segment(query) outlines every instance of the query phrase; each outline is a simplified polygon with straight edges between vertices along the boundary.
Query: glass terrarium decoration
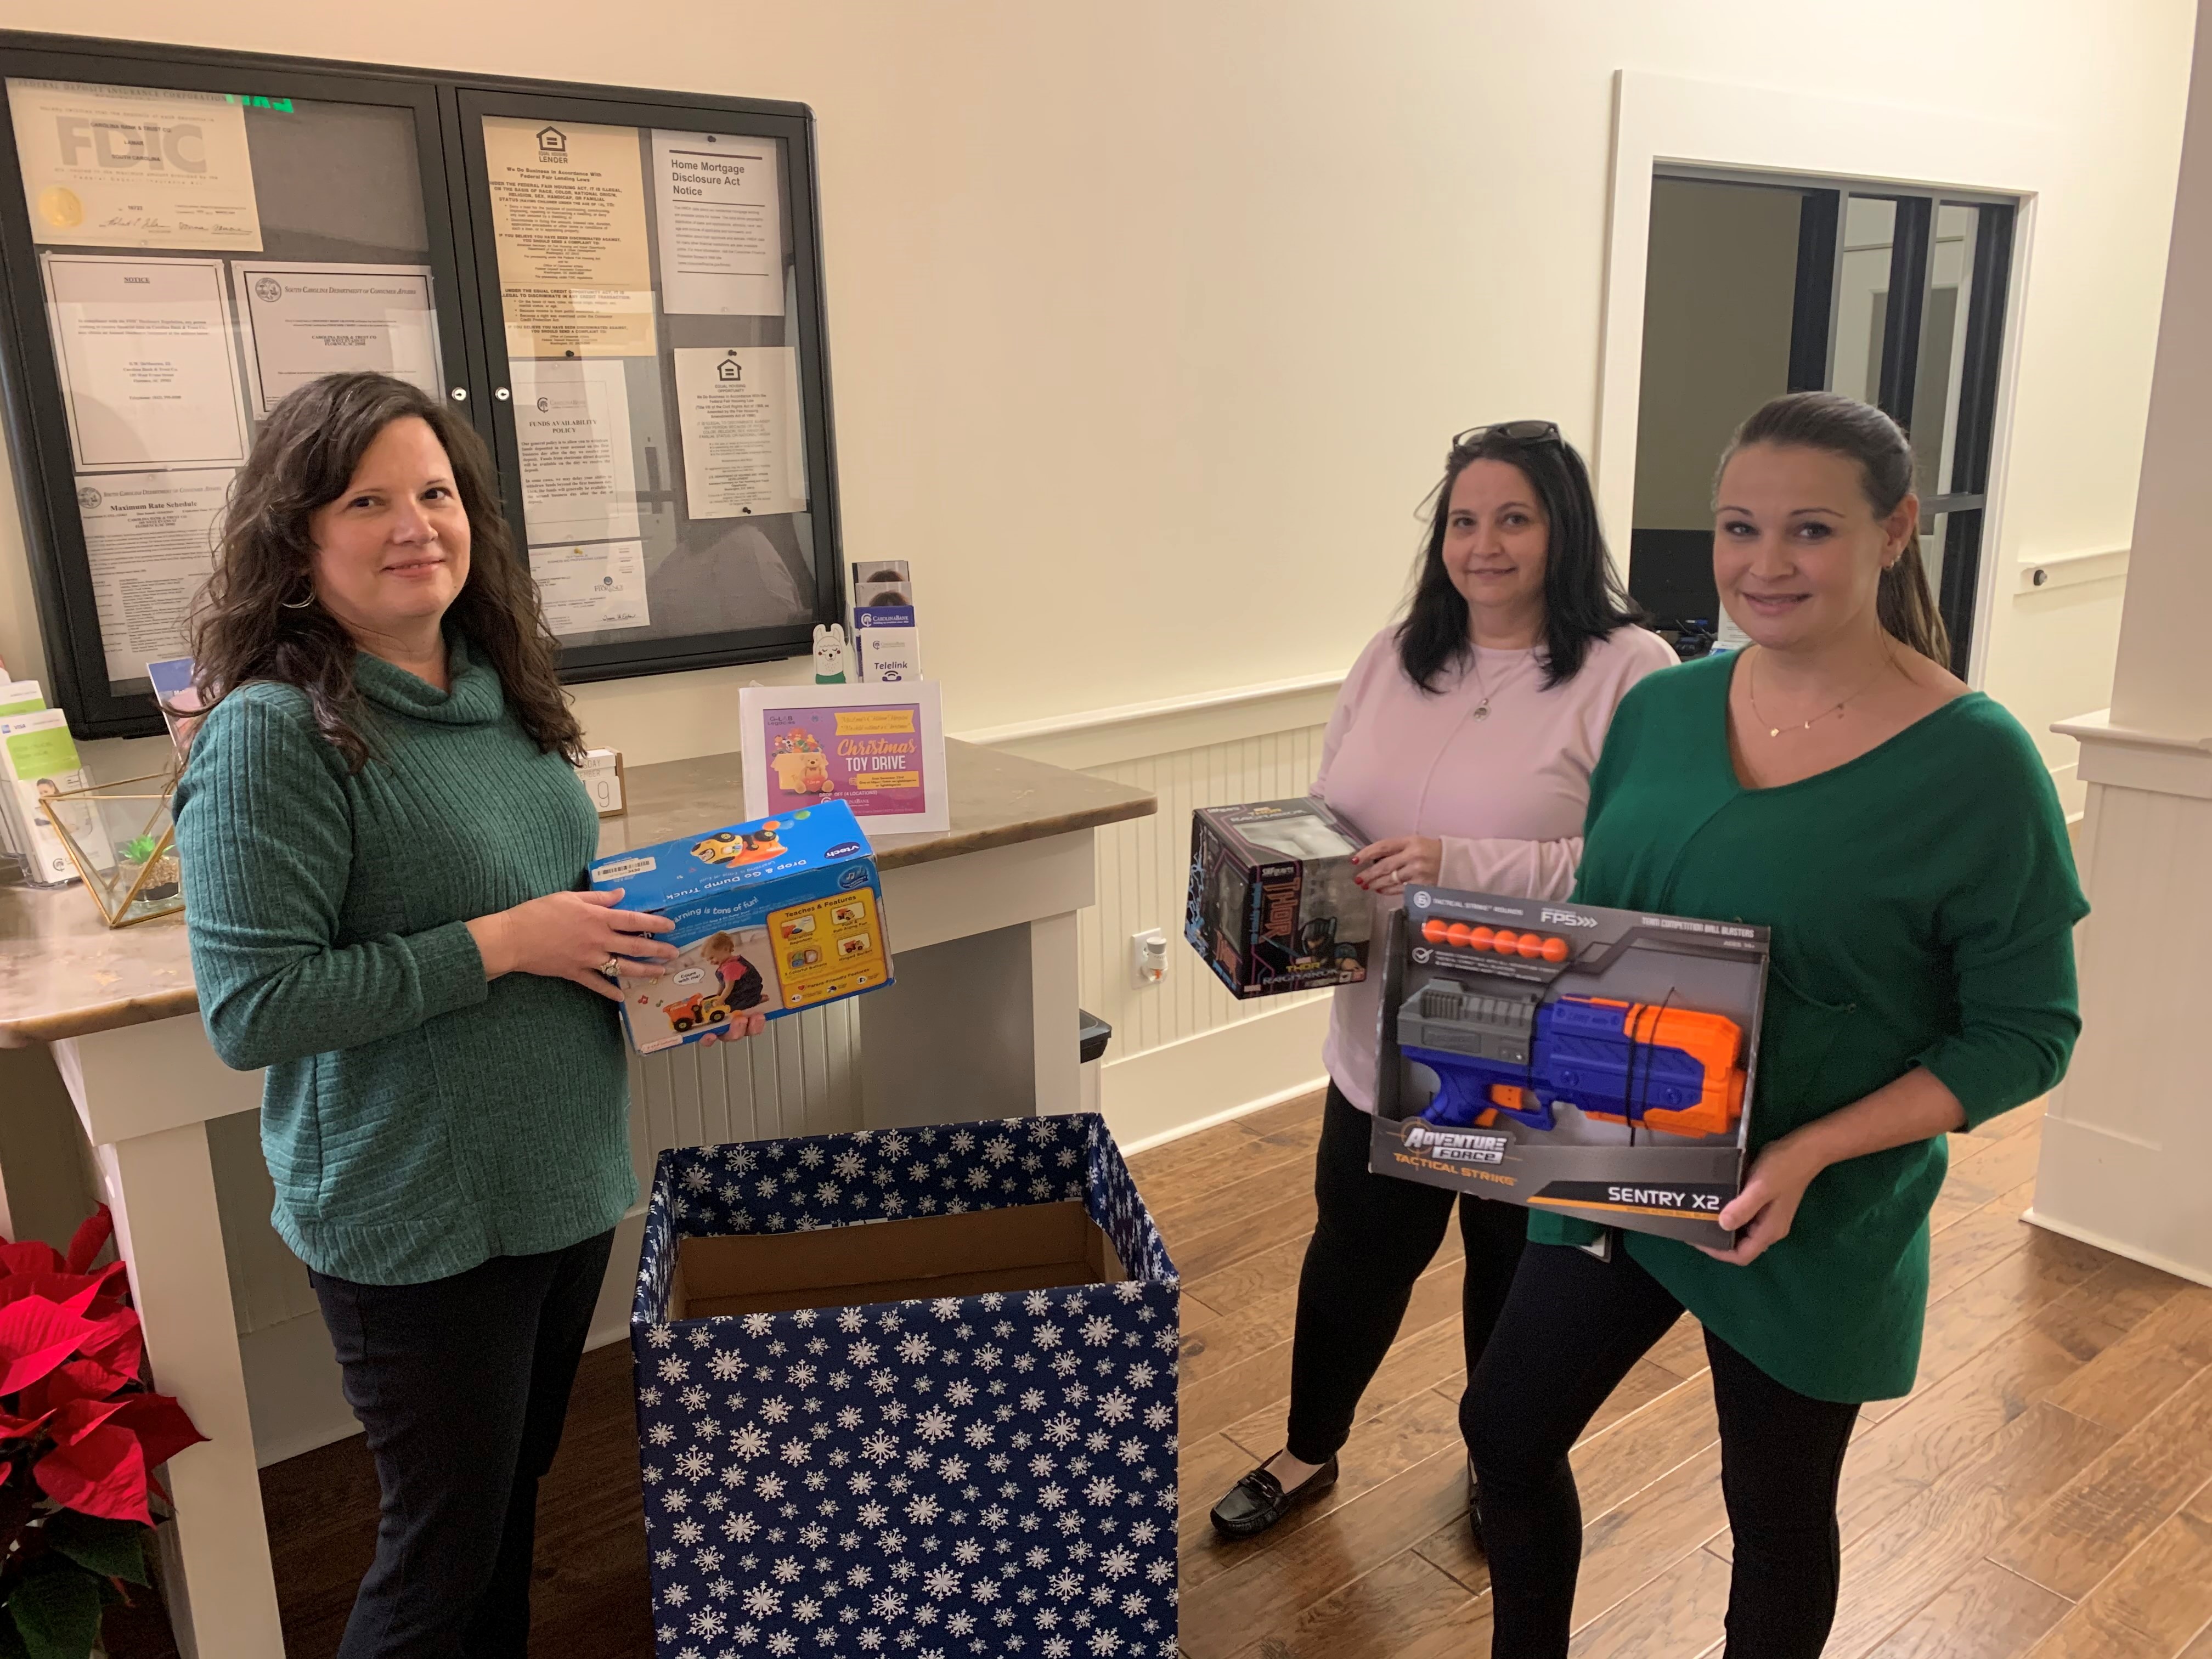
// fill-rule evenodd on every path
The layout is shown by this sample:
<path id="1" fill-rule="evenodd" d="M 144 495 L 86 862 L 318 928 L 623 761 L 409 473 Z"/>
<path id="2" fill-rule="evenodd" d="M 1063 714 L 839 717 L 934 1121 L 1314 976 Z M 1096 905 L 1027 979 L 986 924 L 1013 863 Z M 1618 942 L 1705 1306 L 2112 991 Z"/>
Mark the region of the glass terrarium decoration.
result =
<path id="1" fill-rule="evenodd" d="M 48 795 L 46 807 L 68 854 L 109 927 L 121 927 L 182 909 L 181 875 L 170 802 L 179 772 L 173 767 L 169 771 Z"/>

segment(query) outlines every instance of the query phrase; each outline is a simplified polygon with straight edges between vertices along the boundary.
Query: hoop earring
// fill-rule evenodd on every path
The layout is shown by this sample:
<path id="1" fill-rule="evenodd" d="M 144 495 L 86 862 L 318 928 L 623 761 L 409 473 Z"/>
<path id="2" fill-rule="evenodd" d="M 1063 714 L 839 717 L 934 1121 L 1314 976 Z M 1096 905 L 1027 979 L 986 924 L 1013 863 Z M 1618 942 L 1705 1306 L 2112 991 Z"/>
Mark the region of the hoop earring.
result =
<path id="1" fill-rule="evenodd" d="M 298 602 L 286 601 L 280 601 L 280 607 L 297 611 L 310 608 L 314 602 L 315 596 L 311 580 L 307 584 L 306 597 Z"/>

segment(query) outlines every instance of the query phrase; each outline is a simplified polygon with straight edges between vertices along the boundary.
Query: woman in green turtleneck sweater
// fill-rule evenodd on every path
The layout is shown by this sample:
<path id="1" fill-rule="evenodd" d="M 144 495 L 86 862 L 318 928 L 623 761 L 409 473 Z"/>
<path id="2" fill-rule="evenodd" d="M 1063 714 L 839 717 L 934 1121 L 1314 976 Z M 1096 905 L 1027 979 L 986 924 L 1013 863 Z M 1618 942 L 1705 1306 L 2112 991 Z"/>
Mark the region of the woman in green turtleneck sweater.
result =
<path id="1" fill-rule="evenodd" d="M 1703 1322 L 1721 1435 L 1734 1570 L 1727 1624 L 1729 1659 L 1813 1659 L 1826 1642 L 1839 1588 L 1837 1486 L 1860 1405 L 1912 1387 L 1928 1287 L 1928 1213 L 1946 1169 L 1945 1136 L 2033 1098 L 2059 1079 L 2078 1029 L 2070 930 L 2085 913 L 2055 793 L 2033 744 L 2008 714 L 1957 680 L 1920 565 L 1911 449 L 1888 416 L 1834 394 L 1805 392 L 1770 403 L 1739 432 L 1719 477 L 1714 560 L 1718 592 L 1752 647 L 1650 676 L 1622 703 L 1594 773 L 1576 898 L 1595 904 L 1764 924 L 1773 941 L 1746 1186 L 1719 1217 L 1736 1241 L 1726 1252 L 1536 1215 L 1508 1303 L 1462 1405 L 1492 1575 L 1495 1654 L 1506 1659 L 1565 1659 L 1582 1542 L 1569 1449 L 1603 1399 L 1686 1309 Z"/>
<path id="2" fill-rule="evenodd" d="M 295 392 L 269 416 L 234 489 L 196 656 L 206 714 L 174 798 L 195 975 L 210 1042 L 229 1066 L 266 1069 L 262 1127 L 279 1232 L 307 1264 L 383 1487 L 378 1547 L 339 1649 L 342 1656 L 525 1653 L 537 1484 L 550 1463 L 616 1224 L 634 1198 L 617 980 L 662 973 L 665 921 L 613 908 L 621 894 L 584 891 L 597 817 L 570 765 L 582 737 L 554 676 L 554 644 L 501 517 L 483 444 L 432 398 L 389 376 L 335 375 Z"/>

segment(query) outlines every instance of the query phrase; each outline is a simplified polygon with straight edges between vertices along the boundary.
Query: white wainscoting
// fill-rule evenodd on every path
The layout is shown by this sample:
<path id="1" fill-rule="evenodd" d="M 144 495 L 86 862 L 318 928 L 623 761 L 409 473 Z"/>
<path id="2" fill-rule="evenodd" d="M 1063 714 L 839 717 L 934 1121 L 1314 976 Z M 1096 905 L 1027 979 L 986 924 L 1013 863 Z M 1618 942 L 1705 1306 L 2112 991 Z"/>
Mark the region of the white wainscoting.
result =
<path id="1" fill-rule="evenodd" d="M 1082 1004 L 1115 1027 L 1100 1082 L 1101 1107 L 1124 1146 L 1147 1145 L 1319 1085 L 1326 993 L 1238 1002 L 1182 939 L 1193 808 L 1304 794 L 1318 766 L 1322 732 L 1340 675 L 1328 675 L 964 735 L 1149 791 L 1158 798 L 1158 813 L 1097 832 L 1098 902 L 1079 915 Z M 853 1129 L 861 1123 L 858 1006 L 850 1000 L 775 1022 L 760 1040 L 710 1048 L 694 1047 L 630 1060 L 632 1153 L 643 1191 L 660 1148 Z M 208 1126 L 260 1462 L 277 1462 L 354 1431 L 337 1393 L 336 1370 L 304 1267 L 267 1224 L 273 1194 L 259 1152 L 257 1115 L 247 1112 Z M 1131 969 L 1131 934 L 1157 926 L 1170 933 L 1170 972 L 1163 984 L 1139 987 Z M 618 1339 L 627 1309 L 605 1303 L 594 1323 L 594 1340 Z M 637 1249 L 635 1215 L 617 1236 L 617 1253 Z"/>

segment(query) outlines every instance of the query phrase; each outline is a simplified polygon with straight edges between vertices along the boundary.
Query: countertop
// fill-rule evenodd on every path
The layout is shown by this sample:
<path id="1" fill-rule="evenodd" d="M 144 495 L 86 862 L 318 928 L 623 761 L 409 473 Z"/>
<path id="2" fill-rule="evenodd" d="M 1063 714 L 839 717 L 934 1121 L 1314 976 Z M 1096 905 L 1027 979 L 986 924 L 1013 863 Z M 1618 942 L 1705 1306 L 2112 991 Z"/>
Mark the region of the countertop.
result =
<path id="1" fill-rule="evenodd" d="M 90 898 L 75 886 L 57 890 L 0 887 L 0 1048 L 27 1046 L 198 1012 L 181 914 L 112 931 L 104 926 Z M 887 871 L 1151 815 L 1157 800 L 1140 790 L 956 740 L 946 744 L 951 791 L 951 827 L 947 832 L 872 836 L 880 867 Z M 627 813 L 601 821 L 601 853 L 647 845 L 746 819 L 740 757 L 732 753 L 626 769 Z"/>

